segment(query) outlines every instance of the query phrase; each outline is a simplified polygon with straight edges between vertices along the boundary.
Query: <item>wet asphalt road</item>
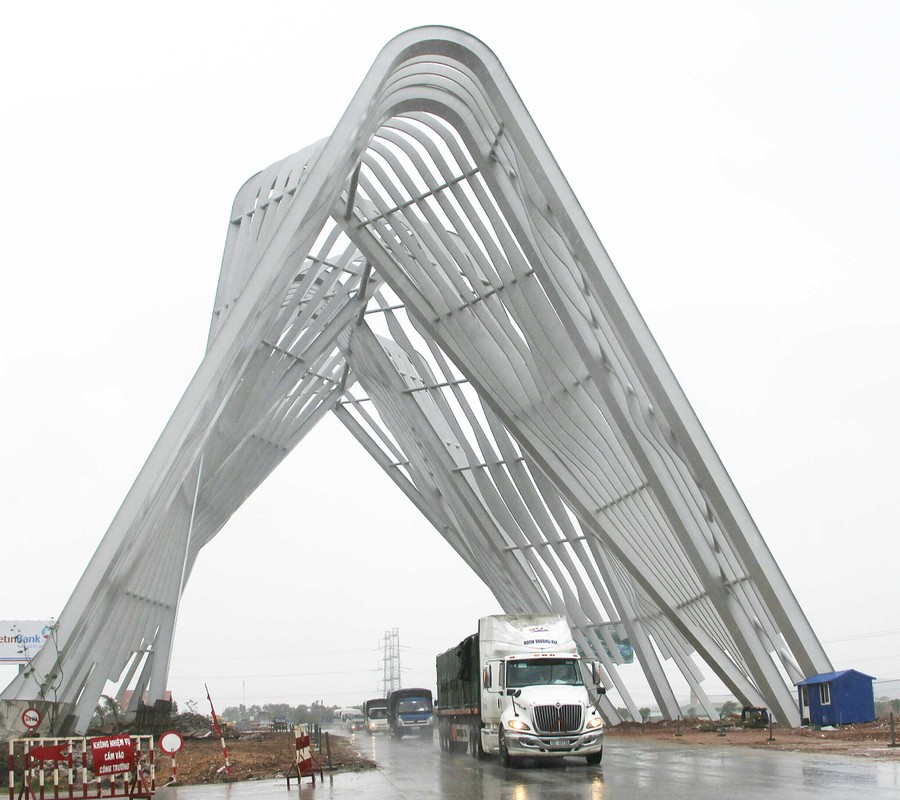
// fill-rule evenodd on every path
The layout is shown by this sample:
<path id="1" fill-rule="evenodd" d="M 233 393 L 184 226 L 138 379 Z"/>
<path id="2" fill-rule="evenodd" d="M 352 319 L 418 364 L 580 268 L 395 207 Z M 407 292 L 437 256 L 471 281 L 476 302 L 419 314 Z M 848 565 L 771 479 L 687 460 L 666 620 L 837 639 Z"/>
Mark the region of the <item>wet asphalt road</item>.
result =
<path id="1" fill-rule="evenodd" d="M 708 746 L 696 747 L 607 739 L 602 767 L 588 767 L 582 759 L 569 758 L 550 764 L 526 762 L 518 768 L 504 769 L 494 758 L 479 762 L 464 754 L 442 754 L 436 742 L 407 738 L 398 743 L 385 735 L 356 735 L 354 740 L 360 753 L 377 760 L 378 770 L 325 776 L 324 784 L 305 779 L 298 792 L 295 781 L 289 793 L 284 780 L 160 790 L 160 800 L 205 800 L 213 798 L 232 800 L 269 800 L 297 796 L 304 800 L 514 800 L 704 800 L 777 798 L 781 800 L 879 800 L 900 799 L 900 755 L 889 762 Z"/>

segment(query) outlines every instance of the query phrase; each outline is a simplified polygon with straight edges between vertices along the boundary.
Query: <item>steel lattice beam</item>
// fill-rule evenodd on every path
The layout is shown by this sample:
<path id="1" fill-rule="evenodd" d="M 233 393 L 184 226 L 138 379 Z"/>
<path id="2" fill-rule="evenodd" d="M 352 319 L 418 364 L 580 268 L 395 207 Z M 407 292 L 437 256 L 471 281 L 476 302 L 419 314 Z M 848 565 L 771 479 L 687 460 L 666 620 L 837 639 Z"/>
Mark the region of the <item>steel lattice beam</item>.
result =
<path id="1" fill-rule="evenodd" d="M 830 670 L 830 663 L 641 316 L 498 60 L 481 42 L 457 30 L 425 27 L 404 33 L 385 46 L 331 137 L 263 170 L 242 187 L 234 203 L 206 355 L 59 619 L 58 654 L 48 647 L 2 694 L 11 703 L 56 701 L 58 730 L 84 730 L 107 679 L 148 691 L 151 702 L 163 695 L 180 597 L 199 551 L 324 414 L 333 412 L 510 612 L 550 610 L 568 615 L 581 647 L 602 660 L 610 683 L 634 717 L 638 711 L 616 666 L 621 660 L 610 631 L 629 637 L 662 712 L 672 718 L 679 708 L 663 667 L 668 660 L 681 671 L 708 712 L 698 657 L 744 702 L 768 705 L 784 724 L 800 720 L 789 683 L 804 675 Z M 618 722 L 617 710 L 605 700 L 607 719 Z"/>

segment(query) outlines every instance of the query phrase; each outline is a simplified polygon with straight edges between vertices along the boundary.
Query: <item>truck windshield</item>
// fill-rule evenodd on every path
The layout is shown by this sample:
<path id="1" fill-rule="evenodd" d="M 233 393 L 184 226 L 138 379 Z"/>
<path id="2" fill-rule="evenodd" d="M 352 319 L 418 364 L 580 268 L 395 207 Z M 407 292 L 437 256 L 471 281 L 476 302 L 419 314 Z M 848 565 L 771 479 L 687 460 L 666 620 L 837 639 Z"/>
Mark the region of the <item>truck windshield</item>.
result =
<path id="1" fill-rule="evenodd" d="M 507 687 L 513 688 L 537 685 L 582 685 L 582 679 L 576 661 L 571 659 L 536 659 L 532 660 L 519 660 L 507 662 Z"/>
<path id="2" fill-rule="evenodd" d="M 432 711 L 432 704 L 430 700 L 426 698 L 405 698 L 398 701 L 397 713 L 426 713 Z"/>
<path id="3" fill-rule="evenodd" d="M 377 707 L 369 709 L 368 714 L 370 719 L 387 719 L 387 709 L 382 707 Z"/>

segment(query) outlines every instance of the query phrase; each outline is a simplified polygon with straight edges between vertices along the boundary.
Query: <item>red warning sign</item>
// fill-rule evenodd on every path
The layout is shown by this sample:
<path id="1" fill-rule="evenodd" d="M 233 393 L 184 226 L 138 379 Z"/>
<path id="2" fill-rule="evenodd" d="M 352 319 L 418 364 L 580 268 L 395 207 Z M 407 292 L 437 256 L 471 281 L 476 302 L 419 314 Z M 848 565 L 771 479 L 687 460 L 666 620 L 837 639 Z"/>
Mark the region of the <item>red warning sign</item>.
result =
<path id="1" fill-rule="evenodd" d="M 100 777 L 118 774 L 129 771 L 134 768 L 135 760 L 134 747 L 130 735 L 120 735 L 116 736 L 91 738 L 90 743 L 95 777 Z"/>
<path id="2" fill-rule="evenodd" d="M 33 707 L 29 707 L 22 712 L 21 718 L 24 725 L 30 730 L 34 730 L 39 726 L 42 719 L 42 716 L 39 710 Z"/>

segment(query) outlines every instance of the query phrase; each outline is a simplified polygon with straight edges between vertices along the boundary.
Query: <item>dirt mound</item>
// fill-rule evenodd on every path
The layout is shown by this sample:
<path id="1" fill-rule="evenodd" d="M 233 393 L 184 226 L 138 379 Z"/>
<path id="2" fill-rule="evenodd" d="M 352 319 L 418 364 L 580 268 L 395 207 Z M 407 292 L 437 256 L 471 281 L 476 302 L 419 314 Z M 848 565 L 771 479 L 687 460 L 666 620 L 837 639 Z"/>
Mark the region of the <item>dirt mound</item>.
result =
<path id="1" fill-rule="evenodd" d="M 294 754 L 294 739 L 291 733 L 270 733 L 242 739 L 228 740 L 227 747 L 234 780 L 270 779 L 284 776 L 293 764 Z M 204 739 L 186 739 L 184 749 L 176 756 L 178 784 L 199 784 L 225 782 L 227 776 L 221 745 L 217 736 Z M 331 762 L 334 770 L 346 771 L 373 768 L 375 763 L 361 756 L 345 737 L 330 735 Z M 171 778 L 171 758 L 158 754 L 156 761 L 156 778 L 158 786 L 166 784 Z M 319 753 L 313 745 L 312 753 L 326 770 L 328 766 L 327 752 Z M 321 749 L 325 750 L 324 733 Z"/>

